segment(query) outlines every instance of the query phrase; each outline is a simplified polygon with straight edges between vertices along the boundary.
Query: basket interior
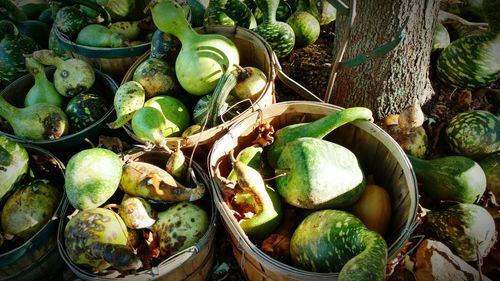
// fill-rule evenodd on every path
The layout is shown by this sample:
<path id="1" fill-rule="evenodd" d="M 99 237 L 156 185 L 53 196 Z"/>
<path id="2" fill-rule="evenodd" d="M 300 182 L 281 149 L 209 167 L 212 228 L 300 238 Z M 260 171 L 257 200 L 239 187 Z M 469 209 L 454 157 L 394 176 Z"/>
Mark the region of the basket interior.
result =
<path id="1" fill-rule="evenodd" d="M 403 160 L 402 150 L 398 149 L 397 144 L 379 128 L 369 122 L 354 122 L 338 128 L 324 138 L 350 149 L 357 157 L 365 174 L 373 176 L 375 183 L 385 188 L 390 195 L 392 203 L 392 215 L 390 224 L 385 235 L 385 239 L 389 248 L 389 257 L 393 258 L 401 249 L 403 243 L 408 239 L 409 231 L 415 221 L 417 191 L 413 175 L 408 175 L 407 165 Z M 231 167 L 229 156 L 231 150 L 234 149 L 234 155 L 247 146 L 257 137 L 257 127 L 261 124 L 271 124 L 276 130 L 287 125 L 314 121 L 337 109 L 333 107 L 323 106 L 318 107 L 307 103 L 291 103 L 287 105 L 283 104 L 266 109 L 268 112 L 273 111 L 271 116 L 265 114 L 255 114 L 236 124 L 225 136 L 215 143 L 211 151 L 209 162 L 210 172 L 215 175 L 218 173 L 225 177 L 229 174 Z M 215 192 L 220 193 L 220 188 L 216 188 Z M 219 181 L 214 182 L 223 188 Z M 226 204 L 221 204 L 226 208 Z"/>

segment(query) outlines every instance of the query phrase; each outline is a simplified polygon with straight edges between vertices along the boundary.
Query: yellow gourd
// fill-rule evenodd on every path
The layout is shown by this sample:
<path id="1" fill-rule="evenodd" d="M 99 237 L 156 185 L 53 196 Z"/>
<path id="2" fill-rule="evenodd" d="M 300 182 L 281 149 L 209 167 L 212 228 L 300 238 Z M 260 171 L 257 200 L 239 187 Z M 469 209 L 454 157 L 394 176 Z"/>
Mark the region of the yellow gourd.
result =
<path id="1" fill-rule="evenodd" d="M 367 184 L 365 189 L 361 196 L 351 207 L 350 211 L 362 221 L 367 228 L 377 232 L 383 236 L 385 233 L 389 224 L 391 216 L 391 199 L 387 191 L 382 187 L 375 184 Z"/>

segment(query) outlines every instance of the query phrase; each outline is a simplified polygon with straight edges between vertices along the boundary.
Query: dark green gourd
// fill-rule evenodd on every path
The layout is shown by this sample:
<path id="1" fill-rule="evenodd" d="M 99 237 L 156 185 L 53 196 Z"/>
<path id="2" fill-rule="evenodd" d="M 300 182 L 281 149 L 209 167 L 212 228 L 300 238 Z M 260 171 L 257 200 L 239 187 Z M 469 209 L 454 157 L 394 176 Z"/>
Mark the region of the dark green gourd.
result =
<path id="1" fill-rule="evenodd" d="M 346 281 L 373 280 L 383 281 L 385 277 L 385 269 L 387 261 L 387 246 L 383 237 L 375 231 L 370 230 L 355 216 L 344 211 L 327 209 L 313 212 L 302 221 L 294 232 L 290 242 L 290 251 L 292 262 L 296 267 L 309 271 L 318 272 L 339 272 L 338 280 Z"/>
<path id="2" fill-rule="evenodd" d="M 68 119 L 64 112 L 59 107 L 49 104 L 44 103 L 31 105 L 30 107 L 18 108 L 12 105 L 2 97 L 0 97 L 0 116 L 7 120 L 13 129 L 15 135 L 21 138 L 29 140 L 50 140 L 59 138 L 67 134 L 69 127 Z"/>
<path id="3" fill-rule="evenodd" d="M 295 43 L 295 37 L 293 29 L 287 23 L 276 20 L 276 12 L 279 4 L 279 0 L 255 0 L 256 4 L 263 14 L 263 21 L 253 30 L 258 34 L 262 36 L 270 45 L 278 58 L 286 57 L 292 50 Z"/>
<path id="4" fill-rule="evenodd" d="M 32 57 L 26 57 L 26 67 L 29 72 L 34 78 L 34 85 L 30 89 L 26 95 L 24 101 L 24 106 L 26 107 L 38 103 L 47 103 L 55 105 L 55 106 L 62 107 L 64 101 L 62 96 L 58 93 L 53 83 L 49 81 L 44 70 L 44 66 Z"/>
<path id="5" fill-rule="evenodd" d="M 174 36 L 168 33 L 163 32 L 157 28 L 153 34 L 151 40 L 151 50 L 150 57 L 159 59 L 163 60 L 172 65 L 175 65 L 175 60 L 181 48 L 181 42 Z"/>
<path id="6" fill-rule="evenodd" d="M 474 161 L 464 156 L 449 156 L 427 160 L 421 159 L 408 155 L 423 191 L 430 198 L 437 200 L 449 200 L 464 203 L 472 203 L 477 202 L 484 192 L 486 188 L 486 176 L 480 165 Z"/>
<path id="7" fill-rule="evenodd" d="M 250 10 L 244 3 L 239 0 L 213 0 L 209 2 L 209 3 L 207 8 L 205 12 L 204 19 L 205 24 L 210 25 L 228 25 L 235 26 L 233 25 L 241 26 L 247 28 L 250 26 L 251 14 Z"/>
<path id="8" fill-rule="evenodd" d="M 92 22 L 90 18 L 83 12 L 77 8 L 73 6 L 64 6 L 57 11 L 56 14 L 53 25 L 59 29 L 63 33 L 71 38 L 77 35 L 80 30 Z"/>
<path id="9" fill-rule="evenodd" d="M 330 23 L 336 19 L 336 8 L 330 3 L 333 1 L 327 0 L 307 0 L 305 1 L 309 4 L 306 10 L 310 13 L 315 17 L 316 17 L 320 24 L 321 25 L 325 25 Z"/>
<path id="10" fill-rule="evenodd" d="M 321 31 L 321 27 L 317 19 L 313 15 L 306 11 L 301 10 L 297 10 L 287 19 L 286 23 L 290 25 L 294 31 L 295 37 L 295 48 L 302 48 L 307 46 L 315 42 L 319 37 Z"/>
<path id="11" fill-rule="evenodd" d="M 181 41 L 182 47 L 176 59 L 175 68 L 176 75 L 178 80 L 181 85 L 188 93 L 199 96 L 207 94 L 214 90 L 218 80 L 225 72 L 233 69 L 235 64 L 239 64 L 239 55 L 238 50 L 234 43 L 229 39 L 219 34 L 199 34 L 192 28 L 187 20 L 183 8 L 172 0 L 158 0 L 152 5 L 151 10 L 153 20 L 158 29 L 164 32 L 169 33 L 175 36 Z"/>
<path id="12" fill-rule="evenodd" d="M 484 0 L 482 8 L 489 24 L 489 30 L 482 34 L 463 37 L 454 41 L 442 51 L 437 61 L 436 69 L 439 79 L 444 83 L 450 86 L 463 89 L 469 88 L 473 89 L 492 85 L 500 77 L 500 65 L 499 61 L 500 53 L 500 12 L 498 8 L 500 5 L 500 0 Z"/>
<path id="13" fill-rule="evenodd" d="M 7 20 L 2 20 L 0 23 L 0 32 L 3 36 L 0 42 L 0 84 L 7 85 L 11 83 L 18 78 L 27 72 L 25 65 L 25 61 L 24 54 L 30 54 L 39 48 L 38 44 L 33 39 L 21 34 L 13 23 Z"/>

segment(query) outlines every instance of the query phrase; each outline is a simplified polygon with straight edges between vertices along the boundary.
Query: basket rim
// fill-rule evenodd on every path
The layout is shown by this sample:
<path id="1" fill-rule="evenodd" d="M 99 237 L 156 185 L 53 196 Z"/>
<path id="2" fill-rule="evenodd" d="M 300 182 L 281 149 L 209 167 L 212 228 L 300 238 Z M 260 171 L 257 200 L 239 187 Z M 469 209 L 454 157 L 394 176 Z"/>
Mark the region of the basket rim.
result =
<path id="1" fill-rule="evenodd" d="M 259 110 L 248 115 L 243 119 L 233 124 L 229 129 L 228 133 L 214 142 L 207 158 L 207 162 L 208 172 L 211 178 L 211 185 L 214 190 L 214 198 L 217 200 L 215 204 L 220 213 L 225 226 L 229 229 L 228 233 L 231 235 L 237 235 L 238 246 L 238 250 L 242 255 L 251 254 L 258 263 L 265 262 L 266 266 L 280 271 L 291 272 L 295 272 L 304 277 L 323 279 L 328 279 L 334 277 L 338 277 L 338 273 L 320 273 L 303 270 L 281 262 L 270 257 L 257 247 L 242 230 L 235 218 L 231 213 L 220 192 L 220 185 L 215 181 L 216 176 L 214 170 L 217 168 L 213 154 L 215 149 L 227 138 L 236 138 L 240 135 L 233 133 L 245 125 L 245 121 L 256 117 L 264 119 L 263 112 Z M 391 151 L 395 151 L 395 157 L 401 166 L 412 193 L 413 200 L 410 213 L 400 234 L 392 244 L 388 246 L 388 253 L 387 262 L 390 262 L 399 252 L 401 248 L 411 235 L 417 222 L 418 196 L 417 179 L 412 167 L 411 163 L 400 146 L 396 145 L 395 141 L 384 130 L 374 123 L 367 121 L 355 121 L 350 124 L 357 127 L 371 135 L 378 134 L 384 135 L 392 145 L 383 144 Z M 278 107 L 282 107 L 307 104 L 312 106 L 337 109 L 337 110 L 344 109 L 339 106 L 322 102 L 312 101 L 288 101 L 274 104 L 262 110 L 268 111 Z"/>
<path id="2" fill-rule="evenodd" d="M 138 45 L 125 47 L 111 48 L 94 47 L 76 44 L 76 43 L 70 40 L 70 38 L 56 27 L 55 26 L 54 32 L 59 43 L 67 50 L 80 55 L 91 58 L 106 58 L 110 59 L 117 58 L 132 57 L 141 55 L 145 52 L 150 49 L 151 42 L 147 42 Z"/>

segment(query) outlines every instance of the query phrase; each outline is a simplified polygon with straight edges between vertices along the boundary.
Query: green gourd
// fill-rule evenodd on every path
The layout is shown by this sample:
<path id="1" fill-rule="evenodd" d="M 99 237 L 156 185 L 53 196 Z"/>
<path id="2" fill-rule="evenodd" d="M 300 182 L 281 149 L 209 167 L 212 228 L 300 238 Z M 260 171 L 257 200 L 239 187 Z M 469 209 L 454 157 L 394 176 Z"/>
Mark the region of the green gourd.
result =
<path id="1" fill-rule="evenodd" d="M 180 148 L 181 147 L 177 147 L 169 156 L 165 167 L 165 170 L 173 176 L 176 180 L 183 181 L 185 180 L 187 175 L 188 175 L 188 163 L 184 154 Z"/>
<path id="2" fill-rule="evenodd" d="M 145 91 L 146 99 L 161 95 L 175 95 L 179 88 L 174 68 L 164 60 L 151 56 L 139 64 L 133 73 L 133 80 L 136 81 L 142 85 Z"/>
<path id="3" fill-rule="evenodd" d="M 190 25 L 185 16 L 184 9 L 173 0 L 158 0 L 152 5 L 151 10 L 153 20 L 156 26 L 162 31 L 174 35 L 181 41 L 182 47 L 176 59 L 175 68 L 176 75 L 178 80 L 181 85 L 188 93 L 199 96 L 207 94 L 214 90 L 220 77 L 224 73 L 233 69 L 235 64 L 239 64 L 239 55 L 238 50 L 234 43 L 229 39 L 219 34 L 198 34 Z"/>
<path id="4" fill-rule="evenodd" d="M 247 28 L 250 26 L 251 12 L 249 8 L 245 4 L 239 0 L 213 0 L 215 1 L 210 1 L 205 12 L 204 19 L 205 25 L 226 25 L 235 26 L 233 25 L 241 26 Z"/>
<path id="5" fill-rule="evenodd" d="M 0 97 L 0 116 L 6 119 L 12 127 L 15 135 L 21 138 L 29 140 L 52 140 L 57 139 L 67 134 L 69 129 L 69 123 L 66 115 L 62 109 L 54 105 L 44 103 L 32 105 L 28 107 L 20 108 L 13 106 L 2 97 Z"/>
<path id="6" fill-rule="evenodd" d="M 290 125 L 277 130 L 274 136 L 275 140 L 269 149 L 267 156 L 269 162 L 272 167 L 276 167 L 276 163 L 285 145 L 294 140 L 303 137 L 307 137 L 322 138 L 335 129 L 347 123 L 357 120 L 372 120 L 372 111 L 363 107 L 352 107 L 336 111 L 324 117 L 309 123 L 302 123 Z"/>
<path id="7" fill-rule="evenodd" d="M 29 156 L 27 150 L 21 145 L 13 140 L 10 139 L 5 136 L 0 136 L 0 178 L 3 178 L 0 182 L 0 203 L 2 203 L 15 189 L 16 184 L 22 180 L 28 173 L 29 167 Z"/>
<path id="8" fill-rule="evenodd" d="M 475 204 L 460 203 L 444 209 L 434 210 L 428 211 L 425 218 L 427 226 L 435 233 L 435 237 L 450 247 L 452 251 L 463 259 L 468 262 L 486 257 L 494 245 L 496 240 L 495 222 L 490 213 L 484 208 Z"/>
<path id="9" fill-rule="evenodd" d="M 116 112 L 117 118 L 116 120 L 108 124 L 109 128 L 113 129 L 117 129 L 123 126 L 132 119 L 135 112 L 143 107 L 145 100 L 145 90 L 142 85 L 138 82 L 134 81 L 129 81 L 122 84 L 117 90 L 114 97 L 114 107 Z"/>
<path id="10" fill-rule="evenodd" d="M 0 25 L 0 84 L 4 85 L 8 85 L 27 72 L 25 65 L 25 54 L 30 54 L 39 48 L 38 44 L 32 39 L 20 33 L 14 23 L 8 20 L 1 20 Z"/>
<path id="11" fill-rule="evenodd" d="M 256 211 L 254 217 L 241 219 L 238 223 L 247 235 L 252 238 L 258 239 L 262 239 L 268 236 L 271 232 L 277 228 L 281 221 L 283 214 L 281 199 L 277 193 L 272 189 L 266 186 L 260 173 L 255 169 L 240 161 L 233 162 L 233 170 L 236 176 L 238 186 L 241 191 L 236 193 L 233 204 L 238 204 L 241 196 L 243 198 L 241 203 L 245 204 L 251 202 Z"/>
<path id="12" fill-rule="evenodd" d="M 451 150 L 455 153 L 475 159 L 479 159 L 489 154 L 500 151 L 500 136 L 498 132 L 500 132 L 500 118 L 491 112 L 484 110 L 473 110 L 459 113 L 452 117 L 445 129 L 445 138 Z"/>
<path id="13" fill-rule="evenodd" d="M 181 46 L 181 42 L 174 36 L 168 33 L 163 32 L 157 28 L 153 34 L 151 40 L 151 49 L 150 58 L 156 58 L 166 62 L 170 65 L 175 65 L 175 60 L 180 50 Z"/>
<path id="14" fill-rule="evenodd" d="M 450 37 L 449 33 L 444 25 L 440 22 L 438 22 L 434 30 L 433 37 L 432 51 L 437 51 L 435 50 L 446 48 L 450 43 Z"/>
<path id="15" fill-rule="evenodd" d="M 297 267 L 308 271 L 319 272 L 339 272 L 338 280 L 345 281 L 374 280 L 383 281 L 385 277 L 385 272 L 387 260 L 387 245 L 383 237 L 376 232 L 368 229 L 359 218 L 349 213 L 339 210 L 326 209 L 313 212 L 302 221 L 293 233 L 290 243 L 290 252 L 292 263 Z"/>
<path id="16" fill-rule="evenodd" d="M 481 167 L 485 173 L 487 182 L 487 189 L 494 194 L 496 198 L 500 198 L 500 152 L 492 154 L 482 159 L 478 162 Z"/>
<path id="17" fill-rule="evenodd" d="M 57 10 L 54 21 L 53 25 L 57 28 L 63 33 L 71 38 L 77 35 L 79 31 L 87 25 L 93 22 L 84 12 L 73 6 L 64 6 Z"/>
<path id="18" fill-rule="evenodd" d="M 75 42 L 81 45 L 93 47 L 112 48 L 117 48 L 125 46 L 124 37 L 119 33 L 115 32 L 104 26 L 100 24 L 89 24 L 80 30 L 78 34 Z"/>
<path id="19" fill-rule="evenodd" d="M 109 25 L 108 24 L 108 29 L 114 33 L 116 33 L 121 34 L 123 38 L 125 38 L 130 42 L 137 39 L 139 36 L 141 32 L 140 24 L 144 22 L 141 20 L 137 20 L 139 21 L 122 21 L 114 22 Z"/>
<path id="20" fill-rule="evenodd" d="M 295 43 L 295 37 L 293 29 L 287 23 L 276 20 L 276 13 L 280 0 L 256 0 L 255 2 L 257 6 L 263 13 L 263 21 L 253 30 L 258 34 L 264 38 L 270 45 L 278 58 L 286 57 L 292 50 Z"/>
<path id="21" fill-rule="evenodd" d="M 477 202 L 484 192 L 486 188 L 486 176 L 480 165 L 474 161 L 464 156 L 447 156 L 439 158 L 427 160 L 421 159 L 408 155 L 418 179 L 425 194 L 436 200 L 450 200 L 463 203 L 472 203 Z"/>
<path id="22" fill-rule="evenodd" d="M 26 67 L 28 71 L 34 78 L 34 85 L 30 89 L 26 95 L 24 101 L 24 106 L 26 107 L 38 103 L 47 103 L 52 104 L 59 107 L 62 107 L 64 100 L 62 96 L 58 93 L 53 83 L 50 81 L 48 79 L 45 72 L 44 66 L 32 57 L 26 57 Z"/>
<path id="23" fill-rule="evenodd" d="M 33 52 L 33 57 L 41 63 L 45 65 L 50 65 L 56 67 L 53 80 L 54 85 L 60 94 L 67 97 L 72 97 L 80 93 L 87 92 L 93 85 L 95 81 L 95 74 L 94 70 L 90 64 L 82 59 L 72 58 L 65 60 L 57 56 L 55 52 L 51 50 L 44 49 Z"/>
<path id="24" fill-rule="evenodd" d="M 483 12 L 489 24 L 489 30 L 482 34 L 463 37 L 454 41 L 441 51 L 436 64 L 436 73 L 438 77 L 444 84 L 461 89 L 473 89 L 491 86 L 500 76 L 500 64 L 498 63 L 500 39 L 500 13 L 498 8 L 500 5 L 500 0 L 483 0 L 482 7 Z"/>
<path id="25" fill-rule="evenodd" d="M 317 19 L 313 15 L 306 11 L 297 10 L 287 19 L 286 23 L 290 25 L 294 31 L 295 37 L 295 48 L 302 48 L 307 46 L 315 42 L 319 37 L 321 31 L 321 27 Z"/>
<path id="26" fill-rule="evenodd" d="M 308 0 L 309 4 L 306 10 L 310 13 L 315 17 L 316 17 L 320 25 L 325 25 L 330 23 L 336 19 L 336 9 L 332 3 L 328 0 Z"/>

